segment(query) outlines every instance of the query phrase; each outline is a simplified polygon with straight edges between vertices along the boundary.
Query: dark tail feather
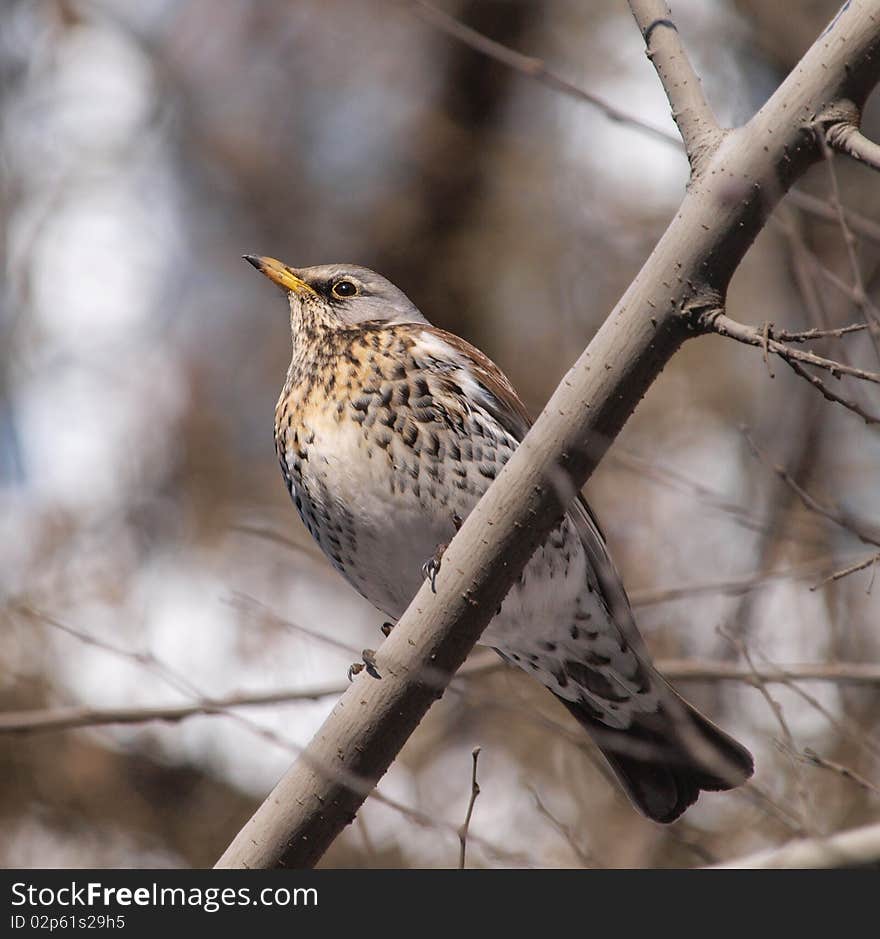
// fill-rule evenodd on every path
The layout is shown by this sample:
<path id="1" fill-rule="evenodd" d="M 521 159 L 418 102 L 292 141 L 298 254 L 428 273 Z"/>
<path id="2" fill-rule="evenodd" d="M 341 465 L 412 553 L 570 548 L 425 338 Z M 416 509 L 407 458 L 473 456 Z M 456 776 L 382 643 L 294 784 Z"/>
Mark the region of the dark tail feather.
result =
<path id="1" fill-rule="evenodd" d="M 633 803 L 647 817 L 662 823 L 671 823 L 696 801 L 701 790 L 720 791 L 731 789 L 744 783 L 753 773 L 753 760 L 749 752 L 672 691 L 661 710 L 652 715 L 639 715 L 628 729 L 618 730 L 607 727 L 585 705 L 560 699 L 595 741 Z"/>

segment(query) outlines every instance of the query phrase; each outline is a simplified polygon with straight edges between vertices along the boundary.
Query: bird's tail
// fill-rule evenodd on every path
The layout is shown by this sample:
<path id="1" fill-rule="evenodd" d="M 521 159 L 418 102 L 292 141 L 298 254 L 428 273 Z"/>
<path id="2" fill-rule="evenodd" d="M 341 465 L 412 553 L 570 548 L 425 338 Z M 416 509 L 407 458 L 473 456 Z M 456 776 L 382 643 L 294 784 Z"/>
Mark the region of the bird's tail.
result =
<path id="1" fill-rule="evenodd" d="M 717 727 L 666 685 L 667 693 L 659 710 L 652 714 L 637 714 L 626 730 L 616 730 L 603 724 L 582 704 L 560 699 L 595 741 L 634 805 L 650 819 L 663 823 L 673 822 L 697 799 L 701 790 L 720 791 L 738 787 L 751 776 L 754 768 L 752 756 L 745 748 Z"/>

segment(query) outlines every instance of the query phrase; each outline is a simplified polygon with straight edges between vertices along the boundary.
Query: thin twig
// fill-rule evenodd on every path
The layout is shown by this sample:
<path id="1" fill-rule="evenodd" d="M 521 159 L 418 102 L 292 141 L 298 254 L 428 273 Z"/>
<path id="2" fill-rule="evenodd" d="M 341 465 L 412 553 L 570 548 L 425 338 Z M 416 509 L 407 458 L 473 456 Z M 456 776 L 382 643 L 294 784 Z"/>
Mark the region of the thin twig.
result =
<path id="1" fill-rule="evenodd" d="M 810 587 L 810 591 L 815 591 L 828 584 L 836 581 L 874 565 L 880 560 L 880 553 L 875 553 L 870 555 L 865 559 L 835 572 L 830 575 L 818 583 Z"/>
<path id="2" fill-rule="evenodd" d="M 600 866 L 592 855 L 583 849 L 569 826 L 557 819 L 542 801 L 537 791 L 533 788 L 529 787 L 539 813 L 549 822 L 554 829 L 565 841 L 571 851 L 585 869 L 593 869 Z"/>
<path id="3" fill-rule="evenodd" d="M 548 67 L 542 59 L 520 53 L 476 30 L 424 0 L 405 0 L 416 15 L 429 25 L 441 31 L 456 41 L 510 68 L 526 77 L 582 103 L 595 108 L 611 121 L 649 135 L 654 139 L 681 150 L 685 147 L 680 138 L 619 108 L 597 95 L 573 84 Z M 837 211 L 824 200 L 794 188 L 786 197 L 802 210 L 824 221 L 833 222 L 837 220 Z M 866 238 L 880 244 L 880 224 L 851 210 L 846 210 L 846 218 L 853 231 Z"/>
<path id="4" fill-rule="evenodd" d="M 858 537 L 862 542 L 880 548 L 880 534 L 869 530 L 857 520 L 823 504 L 808 492 L 794 480 L 784 467 L 773 463 L 755 441 L 744 425 L 741 429 L 748 445 L 754 456 L 763 462 L 797 495 L 806 508 Z"/>
<path id="5" fill-rule="evenodd" d="M 710 508 L 728 515 L 732 521 L 751 531 L 764 533 L 767 529 L 765 521 L 760 517 L 718 491 L 668 465 L 624 448 L 617 448 L 606 457 L 614 464 L 639 475 L 650 481 L 695 498 Z M 777 537 L 795 540 L 802 545 L 808 542 L 809 533 L 801 530 L 790 532 L 779 533 Z"/>
<path id="6" fill-rule="evenodd" d="M 815 340 L 831 338 L 839 338 L 852 333 L 861 332 L 869 328 L 869 323 L 856 323 L 847 326 L 834 329 L 822 329 L 814 328 L 809 330 L 797 332 L 781 330 L 774 330 L 774 337 L 780 341 L 801 343 Z"/>
<path id="7" fill-rule="evenodd" d="M 520 53 L 488 37 L 424 0 L 407 0 L 419 18 L 470 48 L 554 90 L 594 107 L 610 120 L 623 125 L 635 128 L 668 145 L 681 149 L 681 142 L 675 135 L 643 121 L 611 104 L 602 98 L 575 85 L 548 68 L 543 60 Z"/>
<path id="8" fill-rule="evenodd" d="M 832 772 L 874 794 L 880 794 L 880 787 L 868 779 L 849 767 L 821 756 L 815 751 L 810 748 L 804 748 L 801 757 L 806 763 Z"/>
<path id="9" fill-rule="evenodd" d="M 780 703 L 770 694 L 753 661 L 748 648 L 745 642 L 721 629 L 721 635 L 734 645 L 745 660 L 755 679 L 753 684 L 765 700 L 774 716 L 779 726 L 786 744 L 790 752 L 796 752 L 796 744 Z M 792 762 L 795 772 L 795 786 L 801 809 L 801 822 L 807 830 L 812 830 L 809 799 L 804 777 L 793 757 Z"/>
<path id="10" fill-rule="evenodd" d="M 805 380 L 818 390 L 827 401 L 839 404 L 863 419 L 866 424 L 871 425 L 880 423 L 880 417 L 865 411 L 857 402 L 831 391 L 827 384 L 816 376 L 811 374 L 798 363 L 789 358 L 783 359 L 797 375 Z"/>
<path id="11" fill-rule="evenodd" d="M 747 575 L 720 580 L 672 587 L 629 591 L 631 605 L 636 609 L 706 594 L 719 593 L 732 596 L 748 593 L 755 589 L 779 580 L 794 579 L 803 579 L 833 573 L 838 562 L 831 560 L 818 560 L 778 570 L 762 571 Z"/>
<path id="12" fill-rule="evenodd" d="M 281 689 L 250 694 L 236 694 L 197 701 L 186 705 L 164 705 L 140 707 L 94 708 L 77 706 L 0 712 L 0 734 L 60 731 L 112 725 L 131 725 L 156 721 L 176 723 L 193 716 L 225 715 L 232 708 L 259 707 L 312 701 L 343 694 L 348 684 L 301 689 Z M 814 681 L 871 686 L 880 685 L 880 664 L 836 662 L 758 668 L 759 678 L 767 683 L 786 683 L 792 681 Z M 660 659 L 654 664 L 667 679 L 679 682 L 754 681 L 754 671 L 729 663 L 692 659 Z M 502 660 L 467 662 L 457 674 L 456 679 L 469 679 L 510 669 Z M 572 737 L 573 742 L 581 742 L 581 737 Z"/>
<path id="13" fill-rule="evenodd" d="M 800 189 L 793 189 L 788 194 L 787 198 L 798 208 L 823 221 L 834 224 L 838 219 L 838 213 L 826 201 Z M 852 230 L 861 236 L 880 245 L 880 224 L 850 209 L 845 209 L 844 217 Z"/>
<path id="14" fill-rule="evenodd" d="M 790 348 L 772 337 L 768 327 L 758 330 L 752 327 L 738 322 L 723 314 L 707 318 L 706 325 L 709 330 L 742 343 L 758 347 L 775 354 L 788 362 L 795 361 L 828 371 L 835 377 L 846 375 L 871 383 L 880 384 L 880 373 L 847 365 L 841 362 L 818 355 L 813 352 Z"/>
<path id="15" fill-rule="evenodd" d="M 852 278 L 851 293 L 854 301 L 866 320 L 870 321 L 871 327 L 869 333 L 876 355 L 880 359 L 880 323 L 875 306 L 869 301 L 865 287 L 857 252 L 858 247 L 857 240 L 846 220 L 834 163 L 834 156 L 829 145 L 829 137 L 839 142 L 841 138 L 840 125 L 834 125 L 826 130 L 820 125 L 816 125 L 815 131 L 828 170 L 830 185 L 830 202 L 836 213 L 848 257 Z M 825 271 L 827 276 L 833 272 Z M 819 269 L 825 270 L 822 264 Z"/>
<path id="16" fill-rule="evenodd" d="M 472 752 L 473 767 L 472 771 L 470 799 L 464 821 L 458 833 L 460 844 L 459 865 L 459 869 L 465 869 L 465 864 L 467 840 L 475 802 L 480 793 L 480 788 L 477 779 L 477 772 L 478 758 L 481 751 L 481 747 L 475 747 Z"/>

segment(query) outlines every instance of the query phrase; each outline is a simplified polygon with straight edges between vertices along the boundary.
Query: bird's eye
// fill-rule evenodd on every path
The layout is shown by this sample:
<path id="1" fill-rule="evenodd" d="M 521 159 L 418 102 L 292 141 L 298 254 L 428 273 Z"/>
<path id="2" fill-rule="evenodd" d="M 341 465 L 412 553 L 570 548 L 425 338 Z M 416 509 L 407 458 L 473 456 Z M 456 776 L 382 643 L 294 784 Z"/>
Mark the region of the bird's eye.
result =
<path id="1" fill-rule="evenodd" d="M 349 280 L 344 279 L 336 282 L 332 288 L 332 294 L 336 297 L 342 299 L 353 297 L 358 294 L 358 288 L 356 284 Z"/>

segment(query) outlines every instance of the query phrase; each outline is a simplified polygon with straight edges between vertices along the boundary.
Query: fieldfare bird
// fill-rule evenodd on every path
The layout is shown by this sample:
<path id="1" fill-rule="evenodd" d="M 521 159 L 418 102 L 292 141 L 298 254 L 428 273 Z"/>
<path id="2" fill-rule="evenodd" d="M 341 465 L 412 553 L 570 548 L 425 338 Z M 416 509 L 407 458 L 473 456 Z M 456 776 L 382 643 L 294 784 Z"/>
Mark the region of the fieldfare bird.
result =
<path id="1" fill-rule="evenodd" d="M 450 539 L 526 434 L 531 420 L 509 381 L 484 354 L 457 336 L 432 326 L 403 292 L 374 271 L 346 264 L 294 269 L 272 258 L 245 256 L 248 261 L 287 293 L 293 341 L 292 358 L 275 413 L 275 442 L 283 476 L 301 518 L 333 565 L 359 593 L 394 621 L 403 613 L 425 577 L 424 564 Z M 635 806 L 656 822 L 672 822 L 705 790 L 727 790 L 744 782 L 754 771 L 751 754 L 676 694 L 655 669 L 635 625 L 603 537 L 584 499 L 578 494 L 563 520 L 532 558 L 480 639 L 545 686 L 564 704 L 596 742 Z"/>

